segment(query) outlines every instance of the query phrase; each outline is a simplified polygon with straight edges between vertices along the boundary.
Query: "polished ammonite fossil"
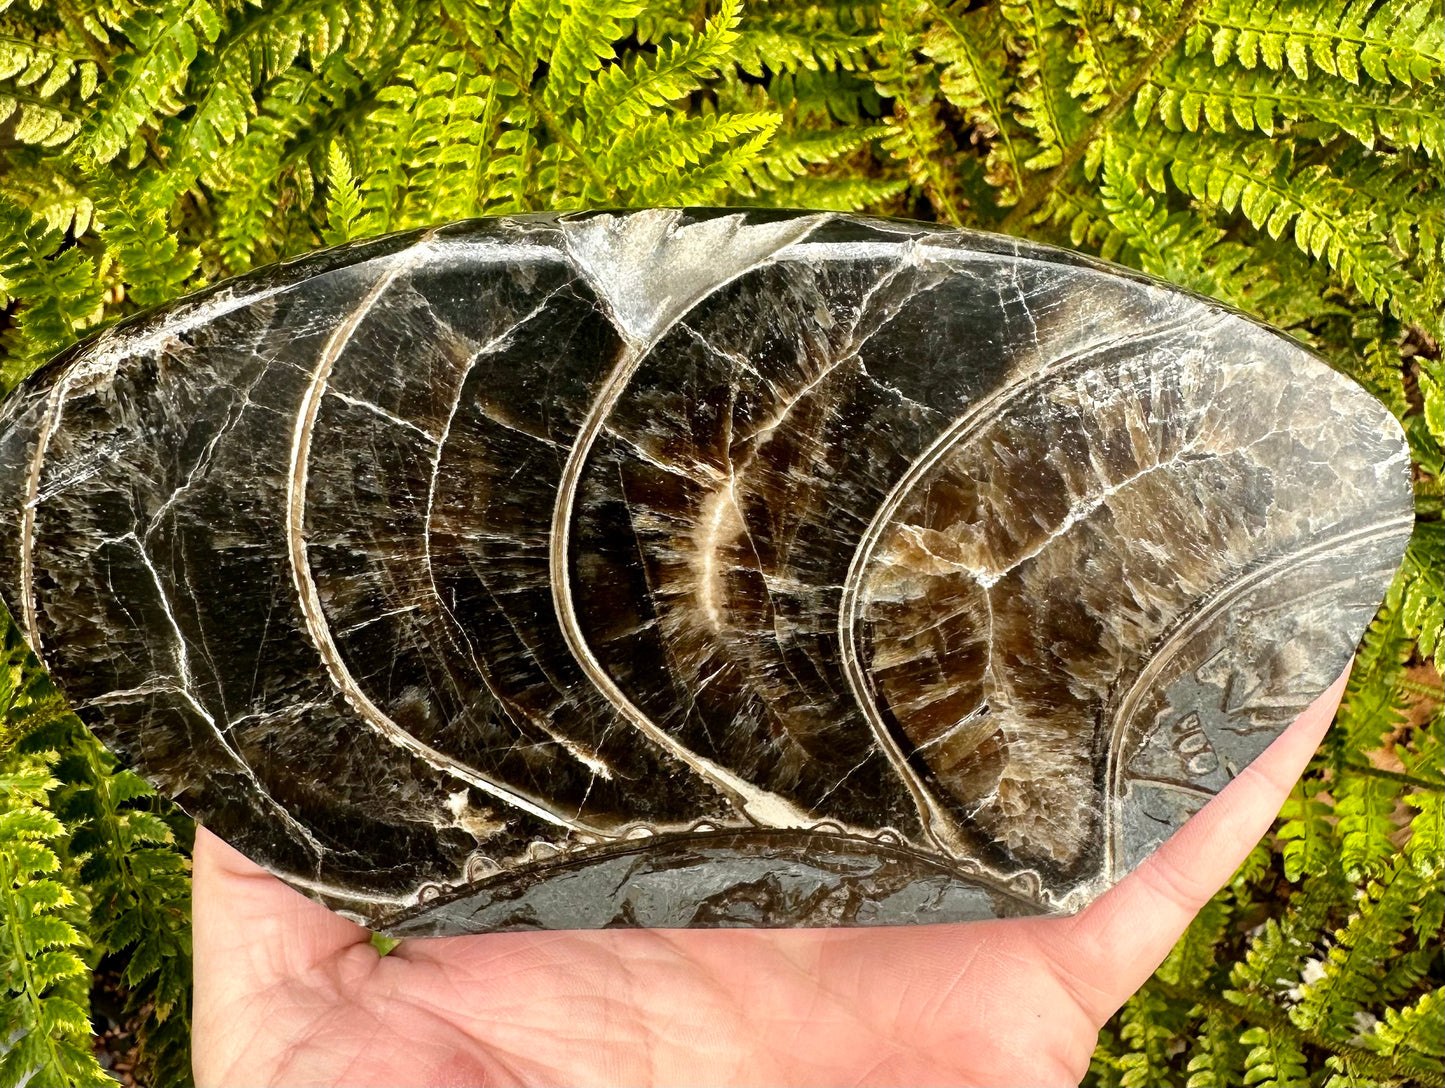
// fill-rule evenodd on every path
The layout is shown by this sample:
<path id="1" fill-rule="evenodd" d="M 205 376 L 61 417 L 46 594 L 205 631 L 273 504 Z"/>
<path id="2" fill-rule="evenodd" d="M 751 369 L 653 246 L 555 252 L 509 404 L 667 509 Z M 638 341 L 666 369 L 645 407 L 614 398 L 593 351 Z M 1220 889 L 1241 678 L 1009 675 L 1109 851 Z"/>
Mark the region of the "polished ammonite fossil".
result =
<path id="1" fill-rule="evenodd" d="M 1263 749 L 1343 667 L 1401 557 L 1411 526 L 1409 463 L 1401 432 L 1382 406 L 1293 341 L 1212 303 L 1110 266 L 1011 239 L 838 214 L 653 210 L 486 219 L 334 249 L 252 274 L 111 330 L 47 367 L 0 408 L 0 583 L 12 615 L 82 717 L 125 759 L 207 825 L 308 895 L 399 936 L 534 927 L 883 924 L 1077 909 L 1132 868 Z"/>

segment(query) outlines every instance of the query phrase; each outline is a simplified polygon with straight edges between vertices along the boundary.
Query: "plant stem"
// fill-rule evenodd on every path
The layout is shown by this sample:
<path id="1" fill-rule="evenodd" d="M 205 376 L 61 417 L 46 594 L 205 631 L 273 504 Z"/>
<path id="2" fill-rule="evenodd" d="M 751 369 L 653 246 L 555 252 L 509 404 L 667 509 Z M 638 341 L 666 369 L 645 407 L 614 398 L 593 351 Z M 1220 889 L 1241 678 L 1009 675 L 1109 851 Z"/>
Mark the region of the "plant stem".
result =
<path id="1" fill-rule="evenodd" d="M 544 106 L 529 87 L 529 79 L 523 75 L 521 58 L 498 39 L 493 42 L 510 63 L 515 81 L 529 105 L 554 139 L 570 152 L 587 173 L 588 177 L 609 200 L 615 203 L 619 199 L 616 190 L 610 186 L 587 153 L 566 130 L 551 111 Z M 464 28 L 449 15 L 441 14 L 440 22 L 459 42 L 481 69 L 491 75 L 495 74 L 492 66 Z"/>
<path id="2" fill-rule="evenodd" d="M 1445 792 L 1445 782 L 1437 782 L 1413 776 L 1409 774 L 1380 768 L 1364 763 L 1350 761 L 1343 764 L 1342 768 L 1356 774 L 1390 780 L 1435 792 Z"/>
<path id="3" fill-rule="evenodd" d="M 1270 1032 L 1288 1036 L 1297 1042 L 1338 1055 L 1376 1079 L 1431 1088 L 1445 1088 L 1445 1077 L 1433 1070 L 1397 1064 L 1392 1058 L 1350 1044 L 1338 1042 L 1311 1031 L 1299 1028 L 1285 1013 L 1259 1005 L 1243 1006 L 1234 1004 L 1220 996 L 1194 987 L 1164 983 L 1156 977 L 1148 983 L 1170 998 L 1190 1002 L 1238 1023 L 1266 1028 Z"/>
<path id="4" fill-rule="evenodd" d="M 4 905 L 7 922 L 5 928 L 9 930 L 21 976 L 21 991 L 30 1010 L 33 1031 L 43 1035 L 52 1070 L 58 1075 L 64 1073 L 55 1039 L 52 1033 L 44 1029 L 40 994 L 36 992 L 31 967 L 32 952 L 24 939 L 20 906 L 13 891 L 20 873 L 12 873 L 7 859 L 0 853 L 0 885 L 5 897 Z"/>
<path id="5" fill-rule="evenodd" d="M 989 112 L 997 128 L 1010 164 L 1010 178 L 1014 192 L 1022 198 L 1023 191 L 1019 165 L 1019 157 L 1014 149 L 1007 125 L 1004 121 L 1002 104 L 996 101 L 985 81 L 985 70 L 971 44 L 969 31 L 960 25 L 951 12 L 936 0 L 929 0 L 929 6 L 935 17 L 953 33 L 967 57 Z"/>
<path id="6" fill-rule="evenodd" d="M 1153 70 L 1178 44 L 1197 18 L 1203 0 L 1187 0 L 1174 24 L 1135 71 L 1128 82 L 1095 117 L 1089 128 L 1066 150 L 1060 163 L 1047 174 L 1030 185 L 1018 202 L 1002 222 L 1000 229 L 1008 232 L 1029 214 L 1083 156 L 1092 144 L 1133 98 Z"/>
<path id="7" fill-rule="evenodd" d="M 1406 678 L 1397 681 L 1397 685 L 1400 689 L 1427 699 L 1438 701 L 1445 699 L 1445 690 L 1438 685 L 1434 685 L 1410 679 Z"/>

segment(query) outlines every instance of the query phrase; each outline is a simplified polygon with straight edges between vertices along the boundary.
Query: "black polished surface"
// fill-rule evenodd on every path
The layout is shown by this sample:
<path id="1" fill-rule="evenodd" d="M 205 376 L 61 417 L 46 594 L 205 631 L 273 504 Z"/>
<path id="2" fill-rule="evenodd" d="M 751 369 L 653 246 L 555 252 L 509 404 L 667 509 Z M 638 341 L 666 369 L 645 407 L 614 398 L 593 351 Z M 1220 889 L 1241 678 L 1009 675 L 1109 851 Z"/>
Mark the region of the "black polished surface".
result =
<path id="1" fill-rule="evenodd" d="M 1342 669 L 1389 583 L 1411 529 L 1410 461 L 1386 409 L 1294 342 L 1216 305 L 1121 270 L 1013 239 L 831 214 L 659 210 L 482 220 L 332 250 L 247 276 L 105 333 L 46 369 L 0 406 L 0 586 L 12 614 L 80 714 L 115 751 L 199 819 L 302 891 L 375 927 L 413 935 L 530 927 L 885 924 L 1077 909 L 1125 874 L 1256 756 Z"/>

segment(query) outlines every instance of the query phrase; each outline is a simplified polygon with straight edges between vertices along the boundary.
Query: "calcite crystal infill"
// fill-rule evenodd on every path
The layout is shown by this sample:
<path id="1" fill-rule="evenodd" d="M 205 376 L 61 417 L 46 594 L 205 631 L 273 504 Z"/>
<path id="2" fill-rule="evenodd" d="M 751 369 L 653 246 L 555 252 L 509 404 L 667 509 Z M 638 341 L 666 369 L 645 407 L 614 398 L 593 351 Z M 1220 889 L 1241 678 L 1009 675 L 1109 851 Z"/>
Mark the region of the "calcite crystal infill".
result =
<path id="1" fill-rule="evenodd" d="M 1292 341 L 1214 304 L 1122 270 L 1012 239 L 836 214 L 657 210 L 481 220 L 335 249 L 250 275 L 118 327 L 56 361 L 0 406 L 0 584 L 12 615 L 80 714 L 116 752 L 203 822 L 306 894 L 395 936 L 582 926 L 856 925 L 968 919 L 1077 909 L 1127 873 L 1265 747 L 1342 669 L 1399 563 L 1412 524 L 1409 461 L 1398 425 L 1370 396 Z"/>

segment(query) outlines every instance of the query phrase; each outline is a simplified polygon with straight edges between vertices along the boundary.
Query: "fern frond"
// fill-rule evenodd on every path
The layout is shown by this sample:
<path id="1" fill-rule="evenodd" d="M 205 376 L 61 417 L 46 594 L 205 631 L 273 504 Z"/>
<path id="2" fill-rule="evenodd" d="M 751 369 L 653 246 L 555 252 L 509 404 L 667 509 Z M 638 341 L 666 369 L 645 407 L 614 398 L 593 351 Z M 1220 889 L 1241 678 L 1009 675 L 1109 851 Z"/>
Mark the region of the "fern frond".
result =
<path id="1" fill-rule="evenodd" d="M 55 352 L 75 341 L 81 330 L 97 322 L 103 314 L 103 298 L 95 264 L 76 247 L 63 248 L 64 236 L 6 198 L 0 198 L 0 298 L 17 298 L 23 301 L 10 327 L 0 338 L 8 356 L 0 370 L 0 389 L 8 389 Z"/>
<path id="2" fill-rule="evenodd" d="M 1259 316 L 1309 341 L 1313 337 L 1308 327 L 1333 308 L 1324 299 L 1331 287 L 1327 271 L 1291 246 L 1260 237 L 1250 246 L 1232 238 L 1225 228 L 1191 210 L 1171 210 L 1163 198 L 1130 174 L 1128 151 L 1111 137 L 1103 142 L 1102 168 L 1098 191 L 1098 211 L 1065 190 L 1060 195 L 1061 201 L 1074 200 L 1072 235 L 1076 245 L 1090 239 L 1106 258 L 1120 260 Z M 1071 205 L 1061 202 L 1058 211 L 1066 212 Z"/>
<path id="3" fill-rule="evenodd" d="M 487 210 L 490 214 L 530 210 L 531 204 L 528 193 L 536 175 L 532 165 L 540 159 L 541 152 L 536 138 L 528 126 L 505 130 L 498 138 L 492 155 L 485 171 L 485 181 L 490 200 Z"/>
<path id="4" fill-rule="evenodd" d="M 754 153 L 777 127 L 780 118 L 773 112 L 705 114 L 691 119 L 664 113 L 621 135 L 599 160 L 599 168 L 637 202 L 664 201 L 663 193 L 678 194 L 691 187 L 688 176 L 702 177 L 701 171 L 718 166 L 716 188 L 752 162 Z M 746 136 L 749 152 L 738 156 L 733 141 Z M 736 170 L 720 167 L 724 157 L 737 166 Z"/>
<path id="5" fill-rule="evenodd" d="M 909 190 L 907 178 L 875 178 L 864 176 L 845 176 L 837 177 L 807 175 L 777 185 L 766 192 L 766 199 L 756 201 L 770 206 L 804 208 L 833 211 L 857 212 L 884 206 Z"/>
<path id="6" fill-rule="evenodd" d="M 1406 568 L 1396 574 L 1381 612 L 1371 623 L 1362 638 L 1334 729 L 1327 741 L 1334 752 L 1337 765 L 1358 761 L 1380 746 L 1383 735 L 1400 724 L 1403 705 L 1397 683 L 1411 651 L 1410 641 L 1399 606 L 1409 574 Z"/>
<path id="7" fill-rule="evenodd" d="M 49 772 L 54 752 L 16 758 L 13 753 L 0 768 L 0 981 L 0 1031 L 8 1043 L 0 1058 L 0 1082 L 14 1084 L 114 1085 L 114 1081 L 103 1073 L 90 1049 L 90 1025 L 87 1013 L 89 969 L 79 953 L 88 945 L 68 916 L 77 900 L 56 851 L 66 829 L 48 809 L 49 791 L 60 784 Z"/>
<path id="8" fill-rule="evenodd" d="M 1151 74 L 1135 99 L 1134 116 L 1142 123 L 1153 113 L 1171 130 L 1199 131 L 1204 128 L 1223 133 L 1238 129 L 1272 135 L 1288 127 L 1322 143 L 1343 131 L 1371 149 L 1383 142 L 1397 148 L 1418 148 L 1435 158 L 1445 152 L 1445 100 L 1435 88 L 1425 94 L 1409 86 L 1368 84 L 1358 88 L 1339 78 L 1316 75 L 1309 80 L 1261 69 L 1241 72 L 1216 67 L 1203 57 L 1190 59 L 1175 54 Z"/>
<path id="9" fill-rule="evenodd" d="M 565 11 L 565 0 L 514 0 L 508 11 L 507 37 L 519 58 L 517 73 L 519 77 L 530 80 L 537 62 L 549 56 L 557 37 Z"/>
<path id="10" fill-rule="evenodd" d="M 181 294 L 199 262 L 199 254 L 193 250 L 181 251 L 178 240 L 162 216 L 138 201 L 132 188 L 106 167 L 95 170 L 92 180 L 102 232 L 105 236 L 108 254 L 117 261 L 127 284 L 129 298 L 141 308 L 158 305 Z"/>
<path id="11" fill-rule="evenodd" d="M 337 143 L 333 142 L 328 152 L 326 180 L 328 192 L 326 219 L 328 223 L 322 233 L 327 244 L 341 244 L 356 236 L 357 225 L 362 213 L 361 202 L 350 159 L 345 150 Z"/>
<path id="12" fill-rule="evenodd" d="M 1117 55 L 1120 40 L 1127 37 L 1127 20 L 1122 26 L 1117 22 L 1099 18 L 1100 11 L 1088 0 L 1059 0 L 1058 4 L 1065 22 L 1073 29 L 1075 41 L 1068 58 L 1076 67 L 1067 89 L 1073 97 L 1080 100 L 1083 110 L 1091 113 L 1104 108 L 1119 89 L 1123 71 Z"/>
<path id="13" fill-rule="evenodd" d="M 643 4 L 629 0 L 563 0 L 558 27 L 549 57 L 548 72 L 542 98 L 547 106 L 554 109 L 592 81 L 592 75 L 606 63 L 615 59 L 615 44 L 623 35 L 623 22 L 636 17 Z"/>
<path id="14" fill-rule="evenodd" d="M 94 210 L 94 203 L 81 180 L 35 154 L 34 148 L 15 154 L 7 174 L 0 175 L 0 197 L 27 209 L 35 218 L 43 220 L 50 229 L 79 240 L 90 229 Z"/>
<path id="15" fill-rule="evenodd" d="M 1388 780 L 1366 774 L 1351 773 L 1347 770 L 1339 775 L 1334 788 L 1341 860 L 1350 879 L 1379 874 L 1386 870 L 1398 850 L 1392 838 L 1401 830 L 1392 818 L 1395 806 L 1396 787 Z"/>
<path id="16" fill-rule="evenodd" d="M 1307 779 L 1302 779 L 1291 793 L 1280 814 L 1283 823 L 1278 832 L 1286 878 L 1297 882 L 1302 876 L 1323 874 L 1336 863 L 1338 849 L 1329 819 L 1333 812 L 1333 806 L 1318 799 L 1325 792 Z"/>
<path id="17" fill-rule="evenodd" d="M 1179 1012 L 1165 997 L 1147 986 L 1126 1002 L 1121 1012 L 1121 1036 L 1130 1049 L 1119 1058 L 1122 1088 L 1150 1088 L 1179 1081 L 1170 1056 L 1174 1041 L 1181 1025 Z"/>
<path id="18" fill-rule="evenodd" d="M 698 6 L 688 0 L 651 0 L 636 17 L 633 24 L 634 36 L 641 45 L 659 45 L 668 39 L 685 37 L 695 31 Z M 486 0 L 473 0 L 484 4 Z"/>
<path id="19" fill-rule="evenodd" d="M 1437 674 L 1442 670 L 1442 660 L 1445 656 L 1445 569 L 1445 525 L 1438 521 L 1419 522 L 1407 548 L 1403 572 L 1399 609 L 1402 628 L 1407 635 L 1415 639 L 1422 655 L 1428 658 L 1433 656 Z M 1423 447 L 1422 454 L 1440 454 L 1442 443 L 1432 427 L 1438 427 L 1438 420 L 1432 423 L 1430 413 L 1439 408 L 1430 401 L 1439 397 L 1437 379 L 1421 370 L 1419 384 L 1425 403 L 1425 411 L 1407 421 L 1406 432 L 1413 450 Z"/>
<path id="20" fill-rule="evenodd" d="M 381 40 L 394 50 L 409 37 L 416 20 L 407 2 L 394 5 L 373 0 L 292 0 L 288 2 L 233 8 L 225 14 L 226 22 L 212 49 L 201 52 L 191 69 L 187 91 L 195 103 L 186 121 L 174 128 L 167 128 L 162 138 L 171 172 L 178 173 L 174 185 L 185 188 L 187 165 L 197 176 L 228 145 L 245 135 L 260 106 L 257 92 L 302 58 L 313 71 L 342 49 L 354 66 L 371 48 L 374 41 Z"/>
<path id="21" fill-rule="evenodd" d="M 1392 246 L 1384 208 L 1322 166 L 1296 167 L 1278 145 L 1181 132 L 1152 137 L 1116 135 L 1130 150 L 1129 172 L 1146 180 L 1157 191 L 1166 191 L 1166 177 L 1188 195 L 1216 206 L 1225 213 L 1240 210 L 1254 227 L 1277 239 L 1290 229 L 1296 245 L 1307 255 L 1325 260 L 1344 283 L 1354 286 L 1372 305 L 1393 307 L 1403 318 L 1438 327 L 1439 315 L 1419 293 L 1421 285 L 1403 269 L 1399 251 Z"/>
<path id="22" fill-rule="evenodd" d="M 833 162 L 887 134 L 887 126 L 865 125 L 815 130 L 803 130 L 778 135 L 769 145 L 767 158 L 748 172 L 749 177 L 762 188 L 775 188 L 779 184 L 800 178 L 813 167 Z"/>
<path id="23" fill-rule="evenodd" d="M 1191 922 L 1188 928 L 1157 971 L 1159 979 L 1171 985 L 1199 986 L 1215 968 L 1220 944 L 1233 913 L 1230 893 L 1226 891 L 1210 900 Z"/>
<path id="24" fill-rule="evenodd" d="M 1220 1085 L 1238 1083 L 1243 1081 L 1246 1057 L 1251 1049 L 1240 1041 L 1239 1023 L 1215 1010 L 1209 1010 L 1197 1035 L 1196 1051 L 1187 1062 L 1188 1078 L 1185 1082 L 1186 1088 L 1216 1088 Z"/>
<path id="25" fill-rule="evenodd" d="M 1001 190 L 999 202 L 1006 205 L 1014 202 L 1023 193 L 1022 162 L 1005 109 L 1010 91 L 1000 75 L 1006 67 L 1006 49 L 1002 29 L 1005 24 L 994 11 L 986 8 L 956 16 L 947 10 L 935 7 L 937 18 L 923 38 L 922 51 L 944 67 L 939 76 L 939 91 L 974 127 L 978 139 L 988 141 L 984 178 Z"/>
<path id="26" fill-rule="evenodd" d="M 1292 898 L 1286 913 L 1281 918 L 1268 918 L 1249 941 L 1242 956 L 1229 969 L 1229 988 L 1223 991 L 1223 998 L 1243 1009 L 1271 1013 L 1282 994 L 1286 993 L 1304 973 L 1306 960 L 1313 954 L 1316 937 L 1352 893 L 1349 885 L 1332 872 L 1309 883 L 1301 894 Z"/>
<path id="27" fill-rule="evenodd" d="M 1390 0 L 1377 4 L 1369 0 L 1335 0 L 1319 5 L 1295 1 L 1281 4 L 1271 0 L 1215 0 L 1200 14 L 1199 25 L 1209 33 L 1195 36 L 1194 49 L 1209 48 L 1217 65 L 1233 58 L 1248 69 L 1261 64 L 1276 72 L 1287 66 L 1298 78 L 1308 79 L 1311 68 L 1357 83 L 1361 72 L 1379 82 L 1432 82 L 1440 77 L 1442 64 L 1442 20 L 1438 7 L 1429 0 Z"/>
<path id="28" fill-rule="evenodd" d="M 1239 1041 L 1250 1048 L 1244 1059 L 1245 1074 L 1243 1084 L 1260 1088 L 1294 1088 L 1307 1082 L 1306 1057 L 1294 1039 L 1263 1026 L 1253 1026 L 1241 1033 Z"/>
<path id="29" fill-rule="evenodd" d="M 77 829 L 70 848 L 81 860 L 81 876 L 95 893 L 90 928 L 95 940 L 112 953 L 130 950 L 124 981 L 133 990 L 145 989 L 155 1004 L 157 1019 L 164 1020 L 178 1004 L 188 1001 L 189 948 L 183 937 L 190 901 L 185 857 L 176 850 L 173 830 L 148 808 L 155 793 L 131 772 L 116 769 L 114 760 L 89 737 L 79 741 L 87 762 L 77 781 L 64 790 L 56 806 Z"/>
<path id="30" fill-rule="evenodd" d="M 881 144 L 904 166 L 911 181 L 925 194 L 940 219 L 952 223 L 961 222 L 964 204 L 958 176 L 948 149 L 951 143 L 942 121 L 937 101 L 937 75 L 931 66 L 922 65 L 913 58 L 923 42 L 919 29 L 927 7 L 919 0 L 887 0 L 880 9 L 880 66 L 874 77 L 883 96 L 893 99 L 893 115 L 887 121 L 889 132 Z"/>
<path id="31" fill-rule="evenodd" d="M 181 105 L 181 95 L 201 46 L 215 41 L 221 30 L 220 16 L 208 0 L 169 0 L 157 11 L 137 10 L 120 28 L 133 48 L 124 53 L 100 89 L 94 109 L 82 132 L 87 151 L 100 163 L 110 162 L 123 150 L 131 149 L 134 162 L 142 152 L 136 141 L 145 126 L 153 125 L 161 114 L 177 113 Z"/>
<path id="32" fill-rule="evenodd" d="M 42 30 L 29 36 L 8 32 L 13 28 L 0 21 L 0 123 L 11 121 L 12 138 L 20 143 L 52 148 L 65 144 L 79 131 L 82 113 L 97 86 L 100 71 L 94 58 L 70 46 L 63 33 Z"/>
<path id="33" fill-rule="evenodd" d="M 258 254 L 278 257 L 286 254 L 296 212 L 295 205 L 278 207 L 281 192 L 288 178 L 309 179 L 313 158 L 319 163 L 329 147 L 333 130 L 374 105 L 378 83 L 392 74 L 389 67 L 360 76 L 340 54 L 333 54 L 315 73 L 293 69 L 274 81 L 247 133 L 207 170 L 204 180 L 219 193 L 214 244 L 229 273 L 247 269 Z M 368 180 L 385 179 L 384 171 L 375 171 Z M 388 218 L 395 209 L 387 203 L 381 211 Z M 290 245 L 308 245 L 304 236 Z"/>
<path id="34" fill-rule="evenodd" d="M 0 123 L 11 121 L 15 140 L 20 143 L 50 148 L 66 143 L 80 130 L 80 114 L 66 105 L 18 90 L 0 91 Z"/>
<path id="35" fill-rule="evenodd" d="M 714 199 L 720 191 L 734 183 L 748 167 L 755 166 L 779 122 L 777 114 L 760 113 L 752 115 L 718 115 L 715 119 L 705 115 L 695 120 L 715 123 L 690 126 L 687 120 L 671 127 L 679 130 L 680 141 L 670 149 L 661 149 L 649 156 L 649 170 L 660 162 L 665 164 L 665 173 L 648 181 L 635 172 L 634 181 L 626 187 L 634 192 L 639 205 L 658 205 L 698 203 Z"/>
<path id="36" fill-rule="evenodd" d="M 1414 1054 L 1426 1060 L 1434 1059 L 1432 1065 L 1438 1070 L 1441 1058 L 1445 1056 L 1445 985 L 1424 993 L 1412 1004 L 1401 1009 L 1387 1008 L 1384 1019 L 1377 1022 L 1372 1032 L 1362 1038 L 1363 1045 L 1378 1053 L 1389 1055 Z"/>
<path id="37" fill-rule="evenodd" d="M 1014 115 L 1021 126 L 1032 134 L 1036 147 L 1021 165 L 1025 170 L 1040 171 L 1062 164 L 1066 148 L 1087 128 L 1087 113 L 1069 91 L 1073 78 L 1068 62 L 1071 40 L 1062 8 L 1036 0 L 1008 0 L 1000 9 L 1009 26 L 1007 36 L 1012 52 L 1020 58 L 1017 69 L 1018 82 L 1010 100 L 1017 108 Z"/>
<path id="38" fill-rule="evenodd" d="M 665 106 L 687 96 L 716 74 L 727 59 L 738 39 L 737 26 L 741 18 L 739 0 L 725 0 L 717 13 L 707 21 L 701 33 L 665 43 L 651 57 L 639 57 L 633 63 L 606 66 L 585 88 L 582 97 L 588 116 L 618 127 L 640 120 L 651 110 Z"/>
<path id="39" fill-rule="evenodd" d="M 774 75 L 764 90 L 765 95 L 800 123 L 825 125 L 831 122 L 852 125 L 883 118 L 884 110 L 875 84 L 865 77 L 844 70 L 828 71 L 803 69 L 795 72 L 781 72 Z M 719 105 L 732 96 L 747 93 L 754 85 L 730 81 L 718 88 Z"/>
<path id="40" fill-rule="evenodd" d="M 55 35 L 43 34 L 28 38 L 6 33 L 6 27 L 0 25 L 0 81 L 12 83 L 15 87 L 33 87 L 40 98 L 50 98 L 72 83 L 81 98 L 88 98 L 94 91 L 98 81 L 98 68 L 94 59 L 82 52 L 67 47 L 62 37 L 58 42 Z"/>
<path id="41" fill-rule="evenodd" d="M 734 56 L 739 68 L 753 75 L 761 75 L 766 70 L 781 72 L 832 70 L 855 70 L 862 67 L 869 52 L 878 40 L 876 33 L 806 19 L 794 12 L 785 14 L 771 13 L 747 17 L 740 27 Z"/>
<path id="42" fill-rule="evenodd" d="M 1300 1001 L 1288 1012 L 1292 1021 L 1302 1029 L 1348 1043 L 1356 1033 L 1353 1016 L 1381 999 L 1388 975 L 1400 975 L 1397 950 L 1409 929 L 1420 894 L 1419 877 L 1407 863 L 1397 863 L 1383 879 L 1370 882 L 1356 911 L 1337 933 L 1315 977 L 1301 986 Z"/>
<path id="43" fill-rule="evenodd" d="M 351 229 L 354 237 L 481 214 L 490 197 L 485 168 L 506 111 L 515 104 L 518 90 L 512 82 L 482 70 L 475 55 L 445 31 L 422 36 L 404 53 L 390 82 L 376 91 L 377 106 L 368 114 L 368 121 L 387 130 L 391 137 L 385 150 L 364 155 L 359 165 L 361 205 Z"/>

